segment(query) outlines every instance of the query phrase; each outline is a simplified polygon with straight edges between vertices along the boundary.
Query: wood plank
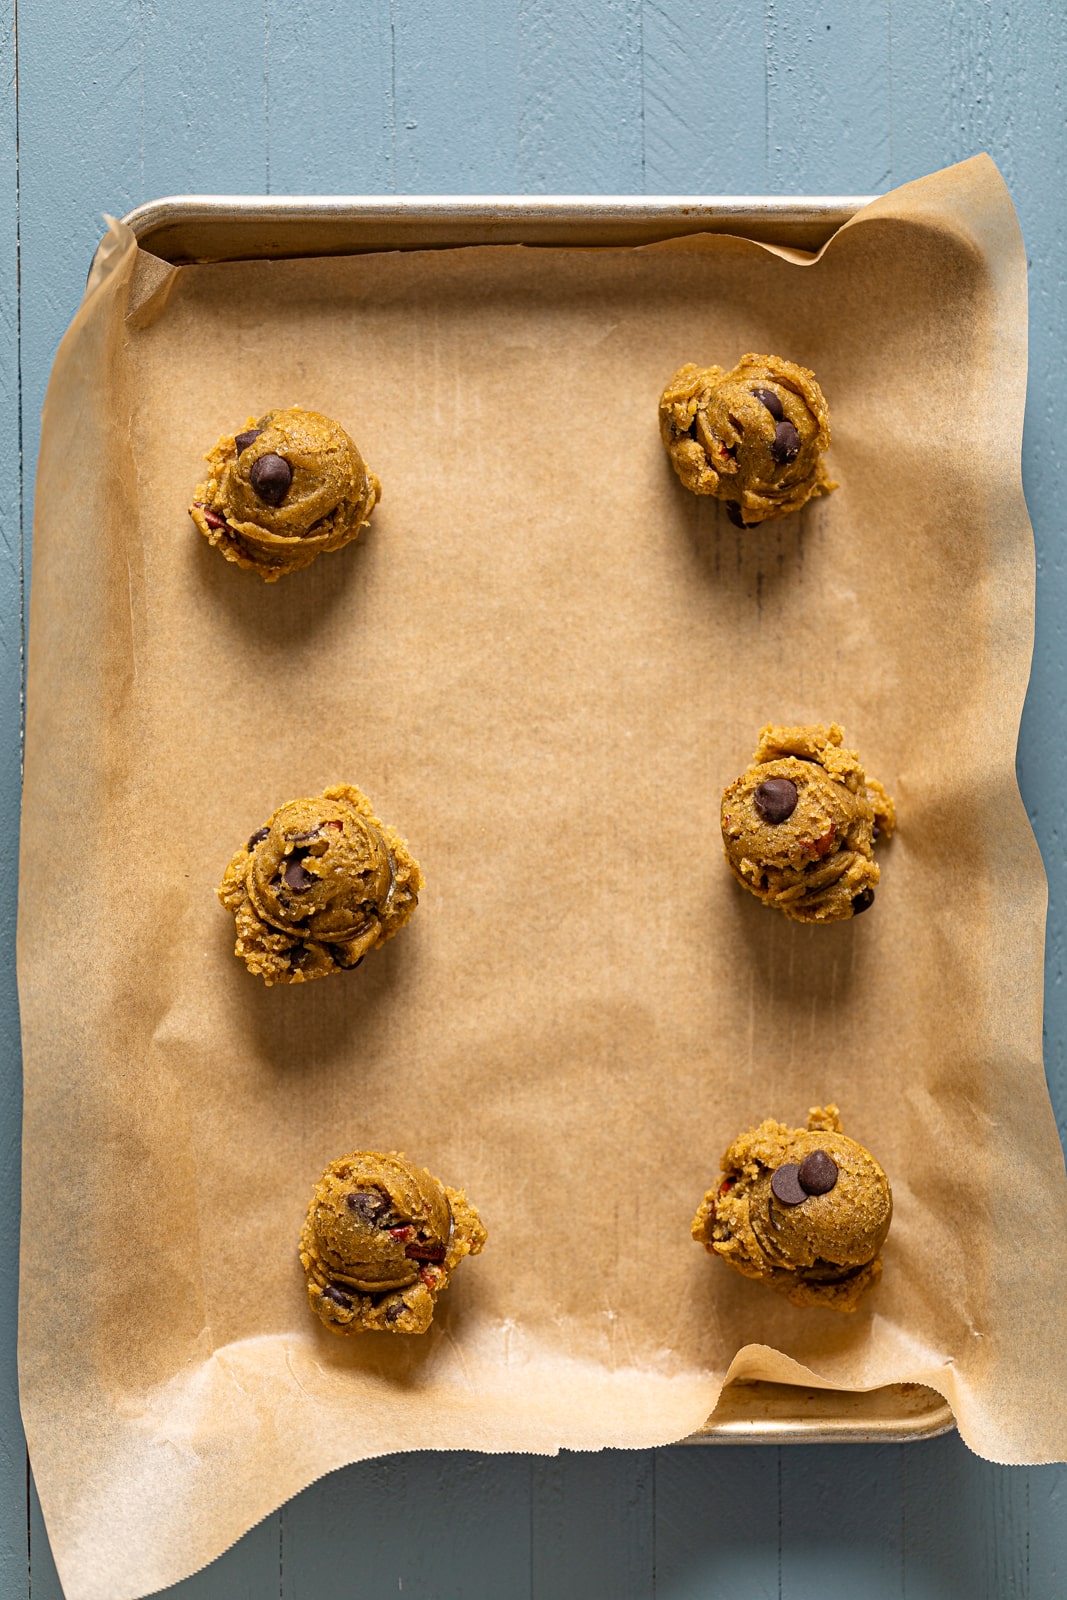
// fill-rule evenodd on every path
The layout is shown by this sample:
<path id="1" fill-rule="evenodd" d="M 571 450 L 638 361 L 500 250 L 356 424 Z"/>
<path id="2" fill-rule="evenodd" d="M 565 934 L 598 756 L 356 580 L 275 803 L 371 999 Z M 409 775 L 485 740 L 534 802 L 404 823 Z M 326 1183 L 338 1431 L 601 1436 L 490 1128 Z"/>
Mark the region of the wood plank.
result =
<path id="1" fill-rule="evenodd" d="M 822 1600 L 827 1595 L 863 1594 L 865 1600 L 892 1600 L 908 1591 L 902 1588 L 903 1540 L 899 1511 L 901 1459 L 908 1447 L 888 1446 L 816 1446 L 781 1450 L 781 1592 L 792 1600 Z"/>
<path id="2" fill-rule="evenodd" d="M 283 1509 L 281 1600 L 303 1600 L 315 1593 L 347 1593 L 372 1597 L 402 1594 L 406 1600 L 471 1600 L 490 1593 L 494 1600 L 529 1600 L 531 1551 L 530 1462 L 527 1457 L 440 1452 L 398 1455 L 341 1469 L 299 1495 Z"/>
<path id="3" fill-rule="evenodd" d="M 121 138 L 136 143 L 140 166 L 130 192 L 140 201 L 192 190 L 226 193 L 269 193 L 269 103 L 267 78 L 269 6 L 250 7 L 239 0 L 216 0 L 209 6 L 162 4 L 138 6 L 134 17 L 139 55 L 137 126 L 123 126 Z M 102 150 L 101 175 L 106 184 L 109 161 Z M 106 25 L 106 18 L 97 12 L 97 29 Z"/>
<path id="4" fill-rule="evenodd" d="M 531 1600 L 586 1600 L 590 1596 L 610 1596 L 612 1600 L 643 1600 L 652 1593 L 655 1579 L 654 1543 L 655 1459 L 653 1451 L 605 1451 L 594 1454 L 564 1452 L 555 1458 L 536 1458 L 531 1464 Z"/>
<path id="5" fill-rule="evenodd" d="M 900 1515 L 903 1538 L 902 1594 L 909 1600 L 936 1600 L 948 1593 L 1002 1600 L 1051 1600 L 1056 1590 L 1031 1589 L 1027 1573 L 1027 1509 L 1030 1469 L 996 1467 L 973 1456 L 955 1433 L 913 1448 L 902 1446 Z"/>
<path id="6" fill-rule="evenodd" d="M 27 566 L 31 547 L 32 486 L 39 436 L 39 416 L 54 352 L 80 301 L 93 250 L 103 231 L 102 212 L 124 214 L 141 195 L 142 127 L 140 12 L 138 6 L 70 5 L 57 27 L 55 8 L 41 0 L 20 0 L 19 11 L 20 222 L 22 245 L 22 296 L 21 303 Z"/>
<path id="7" fill-rule="evenodd" d="M 516 108 L 519 41 L 515 8 L 495 0 L 467 0 L 461 5 L 442 6 L 438 0 L 410 0 L 394 12 L 394 184 L 400 193 L 489 193 L 515 190 L 518 123 Z"/>
<path id="8" fill-rule="evenodd" d="M 28 1594 L 34 1600 L 63 1600 L 63 1594 L 51 1551 L 36 1488 L 31 1479 L 30 1483 L 28 1524 L 26 1530 L 27 1540 Z"/>
<path id="9" fill-rule="evenodd" d="M 768 0 L 765 8 L 767 95 L 767 173 L 769 190 L 784 193 L 871 193 L 888 187 L 890 164 L 889 37 L 886 7 L 865 7 L 861 18 L 851 0 L 812 0 L 801 8 Z"/>
<path id="10" fill-rule="evenodd" d="M 19 305 L 19 131 L 16 93 L 17 49 L 14 0 L 0 0 L 0 449 L 5 467 L 0 479 L 0 803 L 8 819 L 18 818 L 20 784 L 21 702 L 23 678 L 21 621 L 23 470 L 21 443 L 21 347 Z M 19 1025 L 13 960 L 6 960 L 0 973 L 0 1199 L 7 1222 L 0 1245 L 0 1594 L 17 1598 L 27 1592 L 27 1467 L 19 1407 L 16 1357 L 20 1180 L 21 1083 Z M 0 836 L 0 921 L 12 949 L 16 907 L 17 827 L 9 825 Z"/>
<path id="11" fill-rule="evenodd" d="M 567 0 L 518 0 L 518 130 L 517 189 L 529 193 L 640 193 L 645 191 L 642 85 L 642 0 L 607 0 L 595 6 L 575 6 Z"/>
<path id="12" fill-rule="evenodd" d="M 764 15 L 745 0 L 697 0 L 689 7 L 646 0 L 643 10 L 643 58 L 645 149 L 645 187 L 649 193 L 682 194 L 757 194 L 767 190 L 767 106 Z"/>
<path id="13" fill-rule="evenodd" d="M 656 1595 L 662 1600 L 707 1600 L 720 1596 L 748 1600 L 782 1600 L 780 1581 L 781 1544 L 779 1510 L 779 1486 L 782 1450 L 771 1447 L 680 1446 L 656 1451 L 654 1527 Z"/>
<path id="14" fill-rule="evenodd" d="M 358 6 L 321 4 L 313 0 L 265 0 L 266 33 L 264 43 L 267 169 L 263 186 L 270 193 L 387 193 L 395 190 L 394 22 L 390 0 L 369 0 Z"/>
<path id="15" fill-rule="evenodd" d="M 1061 1596 L 1067 1593 L 1067 1471 L 1062 1464 L 1027 1469 L 1028 1495 L 1026 1510 L 1027 1564 L 1029 1580 L 1028 1600 L 1044 1600 L 1045 1596 Z"/>

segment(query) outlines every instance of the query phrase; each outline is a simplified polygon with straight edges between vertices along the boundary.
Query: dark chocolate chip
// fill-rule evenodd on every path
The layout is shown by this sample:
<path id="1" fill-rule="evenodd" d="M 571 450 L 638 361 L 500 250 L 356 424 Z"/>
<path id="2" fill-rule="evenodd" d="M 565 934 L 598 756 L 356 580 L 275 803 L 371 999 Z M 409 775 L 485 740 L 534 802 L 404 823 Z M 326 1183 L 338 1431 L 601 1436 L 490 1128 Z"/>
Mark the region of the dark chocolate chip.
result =
<path id="1" fill-rule="evenodd" d="M 770 450 L 773 458 L 779 465 L 787 465 L 795 460 L 800 451 L 800 437 L 795 425 L 786 418 L 777 423 L 774 440 L 770 443 Z"/>
<path id="2" fill-rule="evenodd" d="M 235 443 L 238 455 L 243 453 L 261 434 L 265 430 L 261 429 L 251 429 L 235 436 Z"/>
<path id="3" fill-rule="evenodd" d="M 746 525 L 743 520 L 740 504 L 733 501 L 726 502 L 727 515 L 732 524 L 740 528 L 745 528 Z"/>
<path id="4" fill-rule="evenodd" d="M 798 1163 L 786 1163 L 775 1170 L 771 1180 L 771 1190 L 776 1199 L 781 1203 L 788 1206 L 795 1206 L 801 1204 L 808 1197 L 798 1181 Z"/>
<path id="5" fill-rule="evenodd" d="M 444 1260 L 446 1251 L 444 1246 L 430 1243 L 415 1242 L 406 1246 L 404 1251 L 405 1257 L 418 1261 L 438 1263 Z"/>
<path id="6" fill-rule="evenodd" d="M 288 958 L 290 970 L 299 970 L 306 962 L 310 953 L 306 945 L 298 944 L 291 947 Z"/>
<path id="7" fill-rule="evenodd" d="M 322 1290 L 322 1297 L 331 1301 L 340 1307 L 347 1310 L 352 1309 L 352 1300 L 331 1284 L 327 1284 Z"/>
<path id="8" fill-rule="evenodd" d="M 388 1306 L 385 1312 L 385 1320 L 390 1323 L 396 1322 L 408 1308 L 407 1303 L 402 1301 L 392 1303 Z"/>
<path id="9" fill-rule="evenodd" d="M 798 802 L 798 792 L 796 784 L 788 778 L 769 778 L 758 785 L 753 796 L 755 808 L 762 820 L 773 825 L 781 824 L 793 814 Z"/>
<path id="10" fill-rule="evenodd" d="M 285 498 L 292 481 L 292 469 L 284 458 L 274 453 L 267 453 L 258 459 L 251 468 L 250 477 L 251 486 L 261 501 L 273 507 L 279 506 Z"/>
<path id="11" fill-rule="evenodd" d="M 294 844 L 305 844 L 315 839 L 319 833 L 318 826 L 308 831 L 291 837 Z"/>
<path id="12" fill-rule="evenodd" d="M 247 844 L 247 850 L 250 852 L 254 850 L 258 844 L 269 836 L 269 828 L 263 827 L 254 832 L 250 837 Z"/>
<path id="13" fill-rule="evenodd" d="M 804 1157 L 797 1170 L 797 1178 L 801 1188 L 809 1195 L 819 1195 L 829 1192 L 835 1186 L 838 1176 L 838 1166 L 826 1151 L 817 1148 Z"/>
<path id="14" fill-rule="evenodd" d="M 374 1224 L 388 1208 L 389 1202 L 378 1190 L 357 1190 L 346 1195 L 346 1206 L 367 1224 Z"/>
<path id="15" fill-rule="evenodd" d="M 306 870 L 301 859 L 294 855 L 288 860 L 284 870 L 284 879 L 289 888 L 298 893 L 304 892 L 319 881 L 317 877 Z"/>
<path id="16" fill-rule="evenodd" d="M 764 388 L 759 388 L 750 392 L 762 403 L 776 421 L 780 421 L 785 417 L 781 401 L 774 391 Z"/>
<path id="17" fill-rule="evenodd" d="M 874 891 L 868 887 L 859 892 L 852 900 L 852 913 L 854 917 L 868 910 L 874 902 Z"/>

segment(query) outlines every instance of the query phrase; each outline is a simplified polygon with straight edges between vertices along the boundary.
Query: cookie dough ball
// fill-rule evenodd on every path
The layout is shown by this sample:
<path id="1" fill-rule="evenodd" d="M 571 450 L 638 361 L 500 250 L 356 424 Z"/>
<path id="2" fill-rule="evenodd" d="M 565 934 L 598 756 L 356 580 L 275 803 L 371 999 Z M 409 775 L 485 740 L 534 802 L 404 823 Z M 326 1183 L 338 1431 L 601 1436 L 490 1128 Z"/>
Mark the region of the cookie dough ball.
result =
<path id="1" fill-rule="evenodd" d="M 189 512 L 199 530 L 229 561 L 258 572 L 268 582 L 310 564 L 320 552 L 335 550 L 357 538 L 382 494 L 379 480 L 368 470 L 356 446 L 339 424 L 316 412 L 294 406 L 249 419 L 244 432 L 222 436 L 207 456 L 211 476 L 197 488 Z"/>
<path id="2" fill-rule="evenodd" d="M 738 1137 L 724 1153 L 719 1181 L 704 1197 L 692 1225 L 692 1237 L 739 1272 L 784 1294 L 792 1304 L 852 1312 L 883 1271 L 880 1255 L 892 1218 L 892 1196 L 884 1170 L 866 1149 L 843 1133 L 836 1106 L 811 1109 L 805 1131 L 769 1119 Z"/>
<path id="3" fill-rule="evenodd" d="M 822 392 L 811 371 L 775 356 L 749 353 L 732 370 L 686 364 L 673 376 L 659 399 L 660 432 L 677 475 L 689 490 L 725 501 L 730 519 L 741 528 L 785 516 L 801 508 L 813 496 L 827 494 L 837 486 L 828 476 L 822 456 L 830 441 L 828 409 Z"/>
<path id="4" fill-rule="evenodd" d="M 843 748 L 843 729 L 835 723 L 826 726 L 763 727 L 751 767 L 722 794 L 721 823 L 727 863 L 738 882 L 761 900 L 797 922 L 828 922 L 854 917 L 870 908 L 881 872 L 872 855 L 873 840 L 891 836 L 895 825 L 895 804 L 879 782 L 866 776 L 857 752 Z"/>
<path id="5" fill-rule="evenodd" d="M 411 917 L 424 879 L 404 840 L 379 820 L 367 798 L 354 786 L 337 784 L 315 799 L 298 799 L 280 807 L 232 858 L 218 891 L 221 902 L 236 916 L 236 954 L 267 984 L 304 982 L 357 966 L 366 954 L 394 935 Z"/>
<path id="6" fill-rule="evenodd" d="M 438 1293 L 445 1289 L 456 1266 L 467 1255 L 481 1252 L 487 1231 L 463 1192 L 448 1188 L 400 1154 L 359 1151 L 331 1163 L 317 1184 L 302 1231 L 300 1249 L 310 1307 L 331 1331 L 343 1336 L 373 1330 L 421 1334 L 430 1326 Z"/>

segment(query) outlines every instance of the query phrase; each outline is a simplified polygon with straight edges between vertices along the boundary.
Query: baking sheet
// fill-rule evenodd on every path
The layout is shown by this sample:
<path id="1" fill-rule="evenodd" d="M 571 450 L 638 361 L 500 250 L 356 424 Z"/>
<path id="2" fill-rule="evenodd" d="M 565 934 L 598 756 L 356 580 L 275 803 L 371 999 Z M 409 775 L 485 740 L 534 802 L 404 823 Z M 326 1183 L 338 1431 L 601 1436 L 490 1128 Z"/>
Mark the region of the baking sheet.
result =
<path id="1" fill-rule="evenodd" d="M 1018 476 L 1025 361 L 1025 264 L 1009 197 L 984 157 L 878 200 L 811 259 L 724 237 L 630 251 L 487 249 L 185 268 L 154 266 L 117 227 L 58 359 L 46 409 L 35 539 L 19 954 L 27 1078 L 21 1364 L 27 1433 L 54 1550 L 69 1595 L 119 1600 L 178 1579 L 324 1470 L 367 1455 L 421 1447 L 543 1450 L 662 1444 L 700 1425 L 727 1375 L 865 1389 L 912 1380 L 945 1393 L 972 1448 L 1000 1460 L 1063 1455 L 1063 1373 L 1041 1336 L 1064 1280 L 1065 1183 L 1040 1063 L 1042 873 L 1013 777 L 1032 626 L 1033 548 Z M 798 1312 L 711 1262 L 688 1238 L 688 1220 L 737 1129 L 832 1098 L 891 1173 L 897 1208 L 882 1285 L 856 1319 Z M 350 978 L 268 993 L 241 969 L 212 890 L 233 847 L 285 798 L 356 780 L 415 847 L 429 884 L 412 926 Z M 840 719 L 901 811 L 874 915 L 835 929 L 787 925 L 737 890 L 721 862 L 716 803 L 766 720 Z M 462 1267 L 425 1341 L 335 1341 L 306 1316 L 294 1243 L 311 1185 L 327 1159 L 357 1145 L 399 1147 L 470 1191 L 491 1227 L 486 1255 Z M 838 493 L 789 522 L 744 535 L 674 482 L 655 431 L 655 396 L 680 361 L 730 359 L 755 347 L 814 366 L 831 400 Z M 184 518 L 202 451 L 236 420 L 296 400 L 342 418 L 385 487 L 361 544 L 271 588 L 221 562 Z"/>

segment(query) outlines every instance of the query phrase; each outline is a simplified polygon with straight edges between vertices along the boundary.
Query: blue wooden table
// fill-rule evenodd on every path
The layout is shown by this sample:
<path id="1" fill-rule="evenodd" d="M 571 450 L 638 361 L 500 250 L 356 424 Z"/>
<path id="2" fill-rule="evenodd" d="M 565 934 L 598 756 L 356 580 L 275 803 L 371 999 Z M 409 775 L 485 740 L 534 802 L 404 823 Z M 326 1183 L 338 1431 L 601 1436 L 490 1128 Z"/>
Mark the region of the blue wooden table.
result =
<path id="1" fill-rule="evenodd" d="M 0 911 L 11 950 L 15 914 L 24 598 L 30 578 L 33 482 L 41 402 L 53 353 L 80 295 L 101 218 L 167 193 L 872 193 L 987 149 L 999 163 L 1018 207 L 1031 265 L 1031 348 L 1023 475 L 1038 546 L 1037 643 L 1019 750 L 1019 777 L 1049 873 L 1045 1058 L 1061 1131 L 1067 1111 L 1063 796 L 1067 791 L 1067 717 L 1061 683 L 1067 659 L 1067 585 L 1058 499 L 1067 406 L 1062 180 L 1067 154 L 1062 88 L 1067 42 L 1058 7 L 1024 0 L 453 0 L 212 0 L 0 0 L 0 388 L 4 472 L 0 481 L 0 725 L 8 830 L 0 841 Z M 340 1597 L 606 1597 L 867 1600 L 1049 1600 L 1067 1593 L 1067 1468 L 1002 1469 L 975 1460 L 952 1435 L 915 1446 L 679 1449 L 556 1458 L 409 1455 L 351 1468 L 304 1492 L 208 1569 L 167 1592 L 179 1600 L 308 1600 L 324 1591 Z M 13 960 L 0 973 L 0 1182 L 8 1222 L 0 1252 L 0 1600 L 57 1600 L 61 1593 L 29 1475 L 18 1411 L 15 1354 L 20 1093 L 19 1042 Z"/>

